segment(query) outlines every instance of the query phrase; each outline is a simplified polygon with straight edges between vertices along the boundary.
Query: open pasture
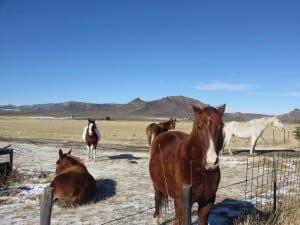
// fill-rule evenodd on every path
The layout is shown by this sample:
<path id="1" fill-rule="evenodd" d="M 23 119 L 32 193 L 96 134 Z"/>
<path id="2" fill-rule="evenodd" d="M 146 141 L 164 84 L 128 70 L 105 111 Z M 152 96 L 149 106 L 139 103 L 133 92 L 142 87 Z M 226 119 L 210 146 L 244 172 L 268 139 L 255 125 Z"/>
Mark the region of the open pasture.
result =
<path id="1" fill-rule="evenodd" d="M 82 138 L 81 138 L 83 127 L 87 125 L 87 120 L 69 120 L 50 118 L 13 117 L 0 117 L 0 137 L 13 139 L 16 138 L 39 140 L 56 140 L 82 143 Z M 100 120 L 95 122 L 101 133 L 101 139 L 100 144 L 115 144 L 130 145 L 147 146 L 147 141 L 145 131 L 148 124 L 156 121 L 110 121 Z M 294 148 L 299 146 L 299 142 L 294 138 L 295 127 L 300 126 L 300 124 L 284 124 L 284 130 L 280 131 L 272 127 L 266 128 L 262 136 L 264 138 L 258 138 L 257 147 L 271 147 Z M 244 139 L 240 139 L 233 137 L 231 143 L 232 149 L 248 148 L 250 145 L 250 140 Z M 192 121 L 183 121 L 177 120 L 176 125 L 176 129 L 190 133 L 192 126 Z"/>
<path id="2" fill-rule="evenodd" d="M 145 131 L 146 126 L 152 121 L 96 121 L 97 125 L 101 132 L 101 140 L 98 149 L 96 162 L 86 160 L 86 148 L 81 136 L 83 127 L 88 123 L 84 120 L 73 120 L 43 119 L 19 117 L 0 117 L 0 147 L 12 144 L 14 151 L 14 167 L 23 177 L 21 182 L 13 183 L 9 187 L 0 189 L 0 224 L 39 224 L 39 197 L 45 186 L 49 185 L 54 176 L 55 168 L 55 163 L 58 158 L 58 149 L 62 148 L 64 152 L 73 148 L 73 154 L 83 159 L 87 167 L 96 180 L 97 188 L 96 198 L 89 204 L 74 208 L 65 208 L 55 204 L 52 213 L 52 224 L 152 224 L 154 208 L 154 195 L 148 169 L 149 156 Z M 215 224 L 222 225 L 228 224 L 228 220 L 238 215 L 240 208 L 233 203 L 238 203 L 244 198 L 244 184 L 231 186 L 245 180 L 246 162 L 247 154 L 237 154 L 230 156 L 226 154 L 220 157 L 221 177 L 220 187 L 217 193 L 217 204 L 209 219 L 211 225 Z M 267 129 L 262 137 L 267 141 L 259 140 L 257 148 L 293 148 L 299 145 L 291 134 L 297 125 L 284 125 L 290 133 L 289 139 L 283 144 L 283 133 L 275 130 L 275 142 L 273 142 L 273 129 Z M 191 132 L 192 121 L 178 121 L 175 129 L 184 131 Z M 173 215 L 172 201 L 167 211 L 163 210 L 161 222 L 170 221 Z M 244 149 L 249 146 L 247 140 L 237 140 L 233 142 L 234 149 Z M 229 203 L 228 199 L 234 200 Z M 194 223 L 197 218 L 193 217 Z"/>

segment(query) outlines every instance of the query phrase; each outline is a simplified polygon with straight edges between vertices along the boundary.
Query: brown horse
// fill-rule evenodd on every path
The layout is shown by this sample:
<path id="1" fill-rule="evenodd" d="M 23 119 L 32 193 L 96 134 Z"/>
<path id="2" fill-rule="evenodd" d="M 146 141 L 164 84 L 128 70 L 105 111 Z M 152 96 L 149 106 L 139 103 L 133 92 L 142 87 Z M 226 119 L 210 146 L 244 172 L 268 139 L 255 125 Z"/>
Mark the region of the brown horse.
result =
<path id="1" fill-rule="evenodd" d="M 169 197 L 174 198 L 175 210 L 175 224 L 180 224 L 183 213 L 183 185 L 188 184 L 192 185 L 192 204 L 197 201 L 198 205 L 198 225 L 206 225 L 208 222 L 208 215 L 214 204 L 216 193 L 220 179 L 220 170 L 218 164 L 218 155 L 223 145 L 223 123 L 222 116 L 225 110 L 225 105 L 218 108 L 210 107 L 200 108 L 196 106 L 192 105 L 195 119 L 194 119 L 192 131 L 190 135 L 183 132 L 177 131 L 164 132 L 156 137 L 153 142 L 151 148 L 151 156 L 149 164 L 149 170 L 155 193 L 155 208 L 154 217 L 157 223 L 159 218 L 159 209 L 162 203 Z"/>
<path id="2" fill-rule="evenodd" d="M 63 153 L 61 149 L 59 149 L 59 158 L 56 163 L 56 176 L 52 182 L 50 186 L 53 187 L 53 200 L 59 199 L 64 200 L 67 204 L 71 205 L 80 204 L 86 203 L 94 197 L 96 193 L 96 183 L 93 177 L 88 171 L 86 167 L 80 159 L 71 155 L 72 148 L 68 153 Z"/>
<path id="3" fill-rule="evenodd" d="M 149 146 L 151 146 L 151 144 L 154 138 L 159 134 L 166 131 L 173 129 L 175 129 L 176 121 L 176 119 L 170 118 L 168 121 L 156 123 L 152 123 L 148 125 L 146 129 L 146 133 L 148 141 Z"/>
<path id="4" fill-rule="evenodd" d="M 87 159 L 89 160 L 91 156 L 89 155 L 92 154 L 93 160 L 96 161 L 96 148 L 99 141 L 101 137 L 100 134 L 100 132 L 97 127 L 94 119 L 88 119 L 88 125 L 84 127 L 82 135 L 83 140 L 86 142 L 87 150 Z"/>

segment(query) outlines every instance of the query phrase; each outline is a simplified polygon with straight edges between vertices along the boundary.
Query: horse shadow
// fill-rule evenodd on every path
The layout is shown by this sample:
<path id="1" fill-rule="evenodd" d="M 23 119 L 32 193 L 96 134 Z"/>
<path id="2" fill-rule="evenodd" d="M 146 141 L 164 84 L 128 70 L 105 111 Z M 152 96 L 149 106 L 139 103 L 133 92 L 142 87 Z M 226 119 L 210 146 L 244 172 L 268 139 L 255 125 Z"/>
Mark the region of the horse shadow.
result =
<path id="1" fill-rule="evenodd" d="M 108 156 L 108 159 L 113 160 L 120 160 L 124 159 L 127 160 L 132 163 L 138 163 L 135 161 L 141 159 L 141 157 L 137 157 L 131 154 L 120 154 L 118 155 Z"/>
<path id="2" fill-rule="evenodd" d="M 96 195 L 93 200 L 95 203 L 99 201 L 107 199 L 112 197 L 116 194 L 116 190 L 117 182 L 111 179 L 100 179 L 96 180 L 96 186 L 97 190 Z"/>
<path id="3" fill-rule="evenodd" d="M 210 213 L 208 218 L 209 224 L 214 225 L 214 224 L 221 225 L 229 225 L 238 224 L 235 222 L 239 221 L 238 222 L 243 224 L 242 222 L 247 219 L 247 215 L 255 215 L 257 219 L 258 218 L 259 218 L 263 219 L 268 217 L 270 215 L 267 213 L 265 213 L 255 208 L 253 204 L 247 201 L 231 199 L 230 198 L 226 198 L 221 202 L 216 203 Z M 195 225 L 199 223 L 196 219 L 195 221 L 193 221 L 192 225 Z M 197 216 L 197 211 L 195 211 L 192 215 L 196 214 Z"/>

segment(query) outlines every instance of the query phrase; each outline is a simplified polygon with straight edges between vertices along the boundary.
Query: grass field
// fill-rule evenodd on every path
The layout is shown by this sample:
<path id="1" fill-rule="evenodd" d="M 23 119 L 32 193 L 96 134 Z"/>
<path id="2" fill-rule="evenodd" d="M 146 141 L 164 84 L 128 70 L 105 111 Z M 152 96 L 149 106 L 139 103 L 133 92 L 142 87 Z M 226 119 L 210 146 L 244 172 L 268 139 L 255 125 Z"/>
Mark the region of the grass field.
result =
<path id="1" fill-rule="evenodd" d="M 81 136 L 83 127 L 87 125 L 87 121 L 80 120 L 43 119 L 24 117 L 0 117 L 0 141 L 2 146 L 12 144 L 14 149 L 14 165 L 19 174 L 25 178 L 20 184 L 14 183 L 10 189 L 16 193 L 12 196 L 3 194 L 0 198 L 0 215 L 7 224 L 16 224 L 20 221 L 24 224 L 38 224 L 39 218 L 39 203 L 36 198 L 53 177 L 59 148 L 65 151 L 72 147 L 74 154 L 84 160 L 89 170 L 98 182 L 98 200 L 94 203 L 80 207 L 61 210 L 61 208 L 55 205 L 52 212 L 52 224 L 59 224 L 148 224 L 152 220 L 153 210 L 153 190 L 148 170 L 149 153 L 146 148 L 139 148 L 147 145 L 145 129 L 148 124 L 156 121 L 96 121 L 102 135 L 96 162 L 86 160 L 86 151 Z M 211 223 L 224 225 L 229 223 L 219 223 L 214 221 L 230 220 L 240 211 L 236 204 L 244 198 L 245 188 L 241 181 L 245 180 L 245 171 L 247 154 L 237 154 L 232 156 L 224 155 L 219 158 L 222 171 L 222 177 L 217 196 L 218 208 L 212 212 Z M 262 138 L 258 143 L 258 147 L 294 148 L 299 146 L 292 133 L 299 124 L 285 124 L 285 144 L 284 140 L 284 132 L 271 128 L 266 129 Z M 180 130 L 190 133 L 192 126 L 192 121 L 179 121 L 176 125 L 176 130 Z M 232 144 L 235 149 L 249 147 L 249 141 L 245 140 L 234 139 Z M 170 210 L 164 214 L 163 221 L 169 221 L 174 212 Z M 257 223 L 250 218 L 248 222 L 244 223 L 240 222 L 236 223 L 245 225 L 254 224 L 261 225 L 266 223 Z M 226 203 L 225 199 L 234 199 L 232 205 Z M 76 142 L 80 144 L 66 143 L 66 147 L 60 141 Z M 289 221 L 288 223 L 270 223 L 280 225 L 294 224 Z M 24 138 L 24 141 L 14 141 L 14 138 Z M 40 140 L 47 140 L 42 143 L 33 143 Z M 101 149 L 101 143 L 108 145 Z M 136 150 L 127 144 L 137 146 Z M 114 144 L 122 145 L 118 148 Z"/>
<path id="2" fill-rule="evenodd" d="M 40 139 L 44 139 L 59 140 L 75 142 L 82 142 L 82 138 L 81 138 L 83 127 L 87 125 L 87 121 L 83 120 L 68 120 L 44 118 L 18 117 L 0 117 L 0 137 L 11 138 Z M 98 127 L 101 133 L 101 143 L 111 143 L 137 145 L 147 146 L 147 142 L 145 133 L 145 129 L 148 124 L 156 121 L 96 121 Z M 279 147 L 294 148 L 299 146 L 299 142 L 294 137 L 293 133 L 297 125 L 300 126 L 300 124 L 284 124 L 285 131 L 280 131 L 272 127 L 266 129 L 263 135 L 263 139 L 259 139 L 257 146 L 268 147 L 278 146 Z M 176 124 L 176 129 L 190 133 L 192 126 L 192 121 L 178 121 Z M 233 138 L 231 145 L 234 148 L 250 146 L 249 140 Z"/>

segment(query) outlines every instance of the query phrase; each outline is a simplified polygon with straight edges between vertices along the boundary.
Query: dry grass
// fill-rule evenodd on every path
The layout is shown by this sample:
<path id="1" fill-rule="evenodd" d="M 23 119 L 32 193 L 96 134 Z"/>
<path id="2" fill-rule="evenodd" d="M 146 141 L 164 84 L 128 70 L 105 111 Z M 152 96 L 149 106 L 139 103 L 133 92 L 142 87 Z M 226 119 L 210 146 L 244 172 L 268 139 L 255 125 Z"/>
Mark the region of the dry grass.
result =
<path id="1" fill-rule="evenodd" d="M 0 137 L 37 139 L 48 139 L 78 142 L 82 142 L 81 136 L 83 127 L 87 125 L 87 121 L 83 120 L 70 120 L 48 119 L 41 119 L 26 117 L 0 117 Z M 117 143 L 143 145 L 147 145 L 145 133 L 145 129 L 149 123 L 154 122 L 155 121 L 96 121 L 97 125 L 100 129 L 101 133 L 101 143 Z M 294 137 L 293 133 L 295 129 L 300 124 L 285 124 L 285 132 L 271 127 L 266 129 L 263 135 L 263 139 L 259 139 L 257 145 L 259 147 L 270 147 L 277 146 L 289 148 L 299 147 L 299 142 Z M 181 130 L 190 133 L 192 126 L 192 121 L 178 121 L 176 124 L 176 130 Z M 231 145 L 234 148 L 249 146 L 251 141 L 241 139 L 233 138 Z"/>
<path id="2" fill-rule="evenodd" d="M 0 117 L 0 137 L 18 138 L 41 139 L 48 139 L 69 141 L 76 142 L 83 142 L 81 137 L 83 128 L 87 125 L 87 120 L 70 120 L 48 119 L 38 119 L 26 117 Z M 99 119 L 96 123 L 101 133 L 101 143 L 127 143 L 143 145 L 147 145 L 145 130 L 148 124 L 155 121 L 100 121 Z M 176 129 L 185 131 L 189 133 L 192 126 L 192 122 L 178 122 L 176 125 Z"/>
<path id="3" fill-rule="evenodd" d="M 298 202 L 291 200 L 290 201 L 284 202 L 283 205 L 274 212 L 269 216 L 267 217 L 263 215 L 259 215 L 258 213 L 254 213 L 241 218 L 239 218 L 232 223 L 235 225 L 299 225 L 300 210 Z"/>
<path id="4" fill-rule="evenodd" d="M 10 185 L 11 184 L 17 183 L 21 183 L 25 180 L 24 175 L 19 172 L 18 168 L 13 169 L 11 172 L 10 172 L 8 176 L 2 177 L 1 176 L 0 183 L 0 187 L 6 187 Z"/>

